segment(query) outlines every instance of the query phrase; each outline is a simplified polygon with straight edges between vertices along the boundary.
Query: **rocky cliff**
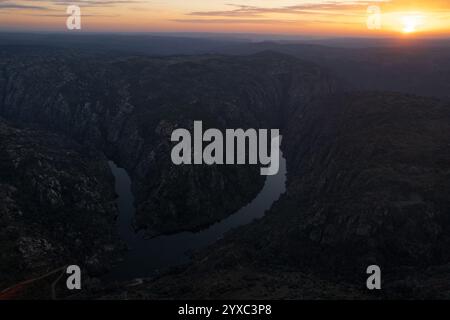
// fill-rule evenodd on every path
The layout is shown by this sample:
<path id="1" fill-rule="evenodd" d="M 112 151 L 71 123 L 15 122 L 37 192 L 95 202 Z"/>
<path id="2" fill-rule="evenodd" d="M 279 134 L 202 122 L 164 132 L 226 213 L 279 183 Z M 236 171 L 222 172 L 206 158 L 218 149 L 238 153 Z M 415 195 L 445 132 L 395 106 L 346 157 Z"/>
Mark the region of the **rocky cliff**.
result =
<path id="1" fill-rule="evenodd" d="M 60 51 L 30 53 L 16 49 L 12 51 L 3 48 L 0 54 L 0 113 L 8 119 L 25 127 L 35 125 L 67 137 L 48 134 L 36 146 L 50 142 L 49 149 L 65 150 L 66 140 L 77 152 L 81 163 L 98 163 L 95 171 L 77 172 L 83 165 L 68 162 L 61 165 L 61 171 L 68 170 L 73 178 L 98 177 L 92 191 L 81 189 L 79 199 L 90 199 L 85 206 L 95 203 L 108 203 L 112 187 L 111 176 L 102 173 L 106 167 L 104 154 L 126 168 L 133 178 L 133 190 L 137 199 L 137 225 L 152 235 L 196 228 L 209 224 L 233 212 L 251 199 L 263 183 L 258 168 L 237 167 L 174 167 L 170 160 L 170 134 L 174 128 L 191 127 L 194 120 L 203 120 L 205 127 L 228 128 L 282 128 L 283 146 L 288 165 L 288 184 L 286 193 L 262 220 L 236 230 L 204 252 L 198 253 L 192 264 L 171 274 L 133 288 L 121 288 L 118 293 L 101 292 L 94 295 L 118 297 L 123 290 L 130 296 L 146 298 L 188 297 L 295 298 L 374 297 L 361 290 L 366 278 L 365 269 L 369 264 L 380 264 L 387 279 L 386 297 L 406 297 L 439 296 L 443 290 L 436 290 L 436 280 L 448 278 L 449 252 L 449 130 L 450 106 L 443 101 L 398 93 L 382 92 L 336 93 L 337 83 L 318 66 L 288 56 L 267 52 L 250 56 L 232 57 L 212 55 L 189 57 L 154 57 L 105 55 Z M 22 159 L 20 154 L 6 157 L 3 173 L 7 180 L 4 195 L 7 212 L 12 212 L 20 196 L 31 194 L 40 208 L 60 206 L 59 188 L 77 183 L 59 182 L 59 171 L 50 175 L 37 195 L 28 189 L 32 185 L 11 177 L 15 159 Z M 7 214 L 4 226 L 12 221 L 25 231 L 6 243 L 8 255 L 5 270 L 24 257 L 14 255 L 20 238 L 32 233 L 18 217 Z M 71 223 L 71 228 L 88 225 L 101 218 L 110 221 L 111 213 L 100 204 L 98 217 L 93 213 L 87 221 Z M 11 128 L 6 124 L 3 136 L 10 137 L 9 132 L 31 132 L 29 140 L 36 139 L 46 131 Z M 39 167 L 22 181 L 37 181 L 40 171 L 47 172 L 47 167 Z M 51 167 L 59 163 L 52 160 L 46 166 Z M 53 242 L 51 233 L 43 238 Z M 85 213 L 74 216 L 84 219 Z M 2 229 L 9 238 L 8 228 Z M 25 221 L 33 221 L 34 214 Z M 32 162 L 26 169 L 33 170 Z M 50 226 L 59 224 L 52 220 Z M 37 247 L 29 243 L 25 247 Z"/>
<path id="2" fill-rule="evenodd" d="M 299 109 L 287 123 L 284 145 L 288 166 L 288 179 L 287 192 L 261 220 L 236 230 L 207 250 L 200 253 L 189 267 L 133 289 L 128 293 L 139 298 L 148 295 L 154 298 L 180 297 L 215 298 L 291 298 L 296 299 L 337 298 L 446 298 L 450 289 L 448 285 L 450 258 L 449 215 L 450 105 L 438 100 L 394 93 L 373 92 L 340 94 L 323 97 Z M 366 267 L 373 264 L 380 265 L 383 273 L 383 291 L 379 293 L 365 291 Z"/>
<path id="3" fill-rule="evenodd" d="M 113 178 L 106 164 L 104 156 L 97 151 L 84 147 L 69 139 L 38 129 L 17 128 L 0 119 L 0 289 L 67 265 L 79 265 L 87 272 L 84 276 L 100 274 L 109 268 L 108 263 L 112 263 L 117 258 L 118 250 L 122 245 L 116 233 L 115 221 L 118 214 L 114 200 Z"/>
<path id="4" fill-rule="evenodd" d="M 137 199 L 137 227 L 144 228 L 151 235 L 195 228 L 212 223 L 235 211 L 254 197 L 264 181 L 256 167 L 233 166 L 197 166 L 175 167 L 170 160 L 170 134 L 176 127 L 191 128 L 194 120 L 203 120 L 205 128 L 280 128 L 298 106 L 304 104 L 318 94 L 331 92 L 335 85 L 328 75 L 315 65 L 282 55 L 268 52 L 245 57 L 206 56 L 157 58 L 98 55 L 52 51 L 45 54 L 3 50 L 0 56 L 0 91 L 3 97 L 0 106 L 0 113 L 9 119 L 24 123 L 37 123 L 47 129 L 62 132 L 82 143 L 94 146 L 128 170 L 133 179 L 133 190 Z"/>

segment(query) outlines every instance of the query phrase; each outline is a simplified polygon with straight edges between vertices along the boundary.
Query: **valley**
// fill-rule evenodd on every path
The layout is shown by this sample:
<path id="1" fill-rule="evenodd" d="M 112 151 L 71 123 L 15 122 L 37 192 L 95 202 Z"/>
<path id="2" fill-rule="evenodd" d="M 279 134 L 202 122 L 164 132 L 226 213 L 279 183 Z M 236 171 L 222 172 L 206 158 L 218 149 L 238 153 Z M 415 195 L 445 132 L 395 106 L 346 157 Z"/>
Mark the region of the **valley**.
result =
<path id="1" fill-rule="evenodd" d="M 191 299 L 356 299 L 445 297 L 450 288 L 435 283 L 449 278 L 449 140 L 450 106 L 448 102 L 446 51 L 423 47 L 410 52 L 390 48 L 346 49 L 310 45 L 228 44 L 192 56 L 166 56 L 42 47 L 31 54 L 24 48 L 0 46 L 0 101 L 2 157 L 1 173 L 4 198 L 0 228 L 3 250 L 0 283 L 7 285 L 76 259 L 89 270 L 91 281 L 82 298 Z M 265 193 L 267 183 L 256 165 L 175 166 L 171 160 L 171 133 L 178 128 L 194 129 L 193 121 L 202 121 L 205 128 L 279 129 L 283 139 L 281 147 L 288 171 L 285 190 Z M 388 283 L 382 295 L 372 295 L 363 289 L 366 266 L 380 263 Z M 171 248 L 168 261 L 142 262 L 139 250 L 146 251 L 150 245 L 156 256 L 162 257 L 161 248 Z M 233 218 L 262 197 L 265 205 L 257 206 L 258 220 Z M 123 203 L 110 167 L 120 172 L 129 199 Z M 136 237 L 151 239 L 136 243 L 127 254 L 124 242 L 133 243 Z M 120 209 L 132 214 L 121 223 Z M 115 271 L 123 258 L 126 271 Z M 32 252 L 19 251 L 23 242 Z M 23 180 L 11 179 L 12 175 L 24 175 Z M 100 280 L 112 270 L 112 279 Z M 17 261 L 29 261 L 16 269 Z M 168 265 L 161 273 L 152 271 Z M 70 235 L 62 240 L 60 231 Z M 189 260 L 183 255 L 189 249 Z"/>

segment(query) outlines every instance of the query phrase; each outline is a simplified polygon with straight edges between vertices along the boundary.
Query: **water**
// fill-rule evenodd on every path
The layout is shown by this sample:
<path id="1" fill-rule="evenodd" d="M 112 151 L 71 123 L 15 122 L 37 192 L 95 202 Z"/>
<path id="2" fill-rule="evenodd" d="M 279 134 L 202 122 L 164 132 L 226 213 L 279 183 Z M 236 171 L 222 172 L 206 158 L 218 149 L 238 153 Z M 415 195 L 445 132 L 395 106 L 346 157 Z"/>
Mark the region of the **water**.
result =
<path id="1" fill-rule="evenodd" d="M 135 214 L 134 197 L 131 190 L 131 179 L 125 170 L 118 167 L 110 160 L 109 165 L 115 178 L 115 189 L 118 196 L 117 202 L 119 210 L 118 227 L 121 238 L 125 241 L 130 249 L 125 258 L 106 278 L 119 281 L 150 277 L 154 276 L 165 269 L 189 262 L 188 252 L 206 247 L 223 237 L 224 233 L 234 228 L 248 224 L 254 220 L 263 217 L 265 213 L 280 196 L 285 192 L 286 176 L 286 162 L 281 154 L 280 169 L 277 175 L 267 177 L 263 188 L 254 200 L 227 218 L 199 232 L 182 232 L 171 235 L 166 235 L 146 240 L 143 232 L 136 233 L 132 227 Z"/>

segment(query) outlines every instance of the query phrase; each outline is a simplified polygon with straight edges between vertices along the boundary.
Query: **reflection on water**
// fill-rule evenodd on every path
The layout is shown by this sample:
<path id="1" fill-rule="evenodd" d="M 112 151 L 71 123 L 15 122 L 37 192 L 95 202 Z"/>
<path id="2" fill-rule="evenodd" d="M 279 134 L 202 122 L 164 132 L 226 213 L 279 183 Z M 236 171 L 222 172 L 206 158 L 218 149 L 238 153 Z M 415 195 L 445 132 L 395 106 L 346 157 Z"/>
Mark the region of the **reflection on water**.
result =
<path id="1" fill-rule="evenodd" d="M 286 160 L 281 156 L 280 169 L 277 175 L 267 177 L 264 187 L 253 201 L 232 215 L 200 232 L 181 232 L 176 234 L 160 236 L 152 239 L 145 239 L 143 233 L 135 233 L 132 227 L 135 212 L 134 197 L 131 191 L 131 181 L 126 171 L 118 167 L 110 160 L 109 165 L 115 178 L 115 189 L 118 196 L 117 202 L 120 214 L 118 221 L 118 226 L 120 235 L 130 248 L 123 262 L 118 265 L 106 278 L 110 280 L 128 280 L 153 276 L 166 268 L 176 266 L 188 262 L 189 258 L 187 252 L 208 246 L 222 237 L 224 233 L 234 228 L 250 223 L 255 219 L 263 217 L 266 210 L 270 209 L 273 203 L 285 192 L 286 174 Z"/>

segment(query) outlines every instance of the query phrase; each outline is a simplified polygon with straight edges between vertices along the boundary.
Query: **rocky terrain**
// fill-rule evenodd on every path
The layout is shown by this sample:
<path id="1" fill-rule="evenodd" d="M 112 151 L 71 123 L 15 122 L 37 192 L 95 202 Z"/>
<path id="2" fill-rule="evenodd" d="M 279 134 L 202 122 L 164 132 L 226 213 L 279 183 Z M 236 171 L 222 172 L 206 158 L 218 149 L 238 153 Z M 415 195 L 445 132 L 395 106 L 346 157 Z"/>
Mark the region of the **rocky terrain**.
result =
<path id="1" fill-rule="evenodd" d="M 223 48 L 222 52 L 229 54 L 251 54 L 262 51 L 269 50 L 291 55 L 307 61 L 313 62 L 327 70 L 349 89 L 355 90 L 384 91 L 392 91 L 450 100 L 450 47 L 446 41 L 440 41 L 429 43 L 415 42 L 411 39 L 403 39 L 392 43 L 381 40 L 378 45 L 372 40 L 364 46 L 348 47 L 342 45 L 325 45 L 333 41 L 325 41 L 322 45 L 302 43 L 259 42 L 250 44 L 246 43 L 230 46 Z M 359 39 L 355 43 L 365 43 Z"/>
<path id="2" fill-rule="evenodd" d="M 264 180 L 256 166 L 197 166 L 175 167 L 170 160 L 170 134 L 177 127 L 191 128 L 194 120 L 202 120 L 205 128 L 280 128 L 295 111 L 297 105 L 309 101 L 316 95 L 333 91 L 336 85 L 328 74 L 315 65 L 287 56 L 268 52 L 240 58 L 211 55 L 206 56 L 161 58 L 97 54 L 40 48 L 31 51 L 21 48 L 3 47 L 0 51 L 0 114 L 16 126 L 20 124 L 21 128 L 36 127 L 36 132 L 52 131 L 55 138 L 79 144 L 79 153 L 85 155 L 87 162 L 93 152 L 102 169 L 92 175 L 102 187 L 93 186 L 98 195 L 113 200 L 111 175 L 104 172 L 108 158 L 127 169 L 133 180 L 133 188 L 137 201 L 136 227 L 145 229 L 149 236 L 185 230 L 193 230 L 212 223 L 234 212 L 252 199 L 261 188 Z M 74 228 L 87 230 L 106 214 L 115 217 L 118 213 L 111 203 L 110 209 L 99 209 L 98 215 L 74 212 L 73 220 L 59 217 Z M 110 262 L 96 246 L 84 251 L 84 247 L 92 245 L 95 232 L 84 238 L 63 238 L 68 241 L 74 241 L 80 249 L 79 254 L 85 254 L 101 267 Z M 57 261 L 47 257 L 46 250 L 35 253 L 37 261 L 42 258 L 45 263 L 40 270 L 48 271 L 51 265 L 58 268 Z M 91 197 L 66 199 L 66 207 L 82 205 L 90 206 Z M 62 208 L 49 202 L 36 205 L 40 211 L 59 212 Z M 66 188 L 64 194 L 71 197 L 71 188 L 78 186 L 64 182 L 55 182 L 55 188 Z M 66 156 L 64 147 L 51 141 L 50 137 L 41 139 L 61 150 L 61 157 Z M 13 275 L 15 280 L 32 274 L 31 267 Z M 11 269 L 19 259 L 9 255 L 3 260 Z M 112 255 L 119 252 L 112 237 L 108 249 Z M 19 193 L 32 197 L 32 193 L 21 185 L 17 187 Z M 63 241 L 58 245 L 65 250 L 72 250 L 72 245 Z M 66 163 L 67 170 L 78 170 L 77 164 Z M 55 221 L 48 221 L 51 231 L 59 225 Z M 111 230 L 111 224 L 104 227 L 106 239 Z M 40 169 L 36 168 L 29 176 L 37 175 Z M 29 233 L 28 228 L 22 228 L 23 236 Z M 8 252 L 15 252 L 14 242 Z M 25 224 L 27 219 L 12 222 Z M 99 230 L 103 230 L 105 222 L 99 224 Z M 58 189 L 43 192 L 58 193 Z"/>
<path id="3" fill-rule="evenodd" d="M 257 167 L 231 166 L 197 166 L 175 167 L 170 160 L 170 135 L 175 127 L 192 128 L 194 120 L 202 120 L 205 128 L 279 128 L 298 105 L 323 92 L 330 92 L 335 85 L 328 75 L 315 65 L 276 53 L 264 53 L 246 57 L 203 56 L 159 58 L 76 54 L 62 51 L 28 54 L 22 50 L 11 49 L 2 51 L 0 55 L 1 66 L 0 87 L 3 96 L 0 113 L 9 119 L 22 123 L 37 123 L 48 129 L 64 133 L 82 143 L 94 146 L 125 168 L 133 178 L 133 190 L 137 198 L 137 227 L 146 228 L 149 235 L 192 229 L 212 223 L 235 211 L 254 197 L 264 182 Z"/>
<path id="4" fill-rule="evenodd" d="M 184 298 L 192 296 L 199 298 L 290 298 L 294 299 L 363 298 L 447 298 L 450 291 L 445 282 L 449 274 L 449 185 L 450 141 L 449 132 L 450 105 L 436 100 L 393 93 L 367 93 L 335 94 L 318 100 L 300 109 L 289 122 L 284 140 L 285 154 L 288 160 L 288 181 L 287 192 L 261 220 L 236 230 L 208 250 L 200 253 L 189 267 L 151 282 L 129 289 L 118 289 L 112 296 L 123 294 L 139 298 Z M 383 272 L 383 293 L 370 293 L 365 290 L 366 268 L 372 264 L 381 265 Z"/>
<path id="5" fill-rule="evenodd" d="M 108 264 L 116 260 L 122 244 L 116 233 L 115 221 L 118 214 L 114 200 L 113 178 L 106 164 L 104 156 L 99 152 L 82 146 L 69 139 L 38 129 L 17 128 L 0 118 L 0 288 L 5 288 L 20 281 L 26 280 L 64 266 L 75 264 L 81 266 L 92 276 L 101 274 L 108 269 Z"/>
<path id="6" fill-rule="evenodd" d="M 19 150 L 25 154 L 2 151 L 3 203 L 5 213 L 0 230 L 6 254 L 0 260 L 5 270 L 11 270 L 18 262 L 25 263 L 32 253 L 20 253 L 21 238 L 45 264 L 33 262 L 14 277 L 64 262 L 65 250 L 75 251 L 74 256 L 88 264 L 96 257 L 101 264 L 118 252 L 112 221 L 117 212 L 113 204 L 112 178 L 107 170 L 106 159 L 111 159 L 127 169 L 132 178 L 137 202 L 136 227 L 145 229 L 150 236 L 184 230 L 194 230 L 227 216 L 250 201 L 262 187 L 263 179 L 255 167 L 174 167 L 170 160 L 170 134 L 174 128 L 191 127 L 194 120 L 203 120 L 205 127 L 226 128 L 282 128 L 283 150 L 288 166 L 287 192 L 261 220 L 235 230 L 206 250 L 196 253 L 191 264 L 142 283 L 101 284 L 83 295 L 87 298 L 286 298 L 290 299 L 345 298 L 448 297 L 449 287 L 439 283 L 450 278 L 449 219 L 450 107 L 446 90 L 447 68 L 435 69 L 440 57 L 435 51 L 425 63 L 418 52 L 412 56 L 422 63 L 417 72 L 428 76 L 411 84 L 400 82 L 411 76 L 403 74 L 405 53 L 392 52 L 380 60 L 365 51 L 347 57 L 340 49 L 326 57 L 316 55 L 319 49 L 288 52 L 300 56 L 307 56 L 326 68 L 283 54 L 267 52 L 246 56 L 205 55 L 160 57 L 82 52 L 41 48 L 30 52 L 21 48 L 1 47 L 0 52 L 0 114 L 13 124 L 3 124 L 0 140 L 5 150 Z M 375 263 L 382 267 L 385 290 L 379 294 L 365 291 L 366 267 Z M 77 227 L 87 231 L 95 224 L 106 230 L 96 246 L 87 248 L 98 234 L 87 233 L 86 238 L 77 238 Z M 79 204 L 83 211 L 64 218 L 63 230 L 75 235 L 61 239 L 58 214 L 77 209 Z M 398 78 L 376 77 L 379 66 L 398 72 Z M 15 162 L 28 157 L 35 158 L 21 170 L 15 169 Z M 419 88 L 421 94 L 438 96 L 441 100 L 406 94 Z M 358 92 L 354 89 L 376 88 L 384 91 Z M 31 149 L 15 147 L 27 140 Z M 9 234 L 7 225 L 17 225 L 17 230 Z M 47 152 L 59 161 L 45 161 Z M 30 221 L 42 227 L 31 228 Z M 369 74 L 366 84 L 360 79 Z M 35 245 L 36 238 L 46 240 Z M 354 63 L 362 68 L 351 69 Z M 76 187 L 83 181 L 85 188 Z M 75 153 L 68 159 L 67 152 Z"/>
<path id="7" fill-rule="evenodd" d="M 316 266 L 321 265 L 352 274 L 365 265 L 376 262 L 388 268 L 409 265 L 419 266 L 446 263 L 450 257 L 448 238 L 449 190 L 450 136 L 446 134 L 450 128 L 450 104 L 438 100 L 384 92 L 333 95 L 317 102 L 298 112 L 289 129 L 286 146 L 291 165 L 290 191 L 281 211 L 289 211 L 295 215 L 293 208 L 302 205 L 301 215 L 297 213 L 299 230 L 288 231 L 298 242 L 306 241 L 308 247 L 319 245 L 321 254 L 316 262 L 308 253 L 308 262 Z M 299 261 L 306 260 L 301 255 L 297 255 Z M 348 261 L 352 261 L 353 268 L 348 268 Z"/>

